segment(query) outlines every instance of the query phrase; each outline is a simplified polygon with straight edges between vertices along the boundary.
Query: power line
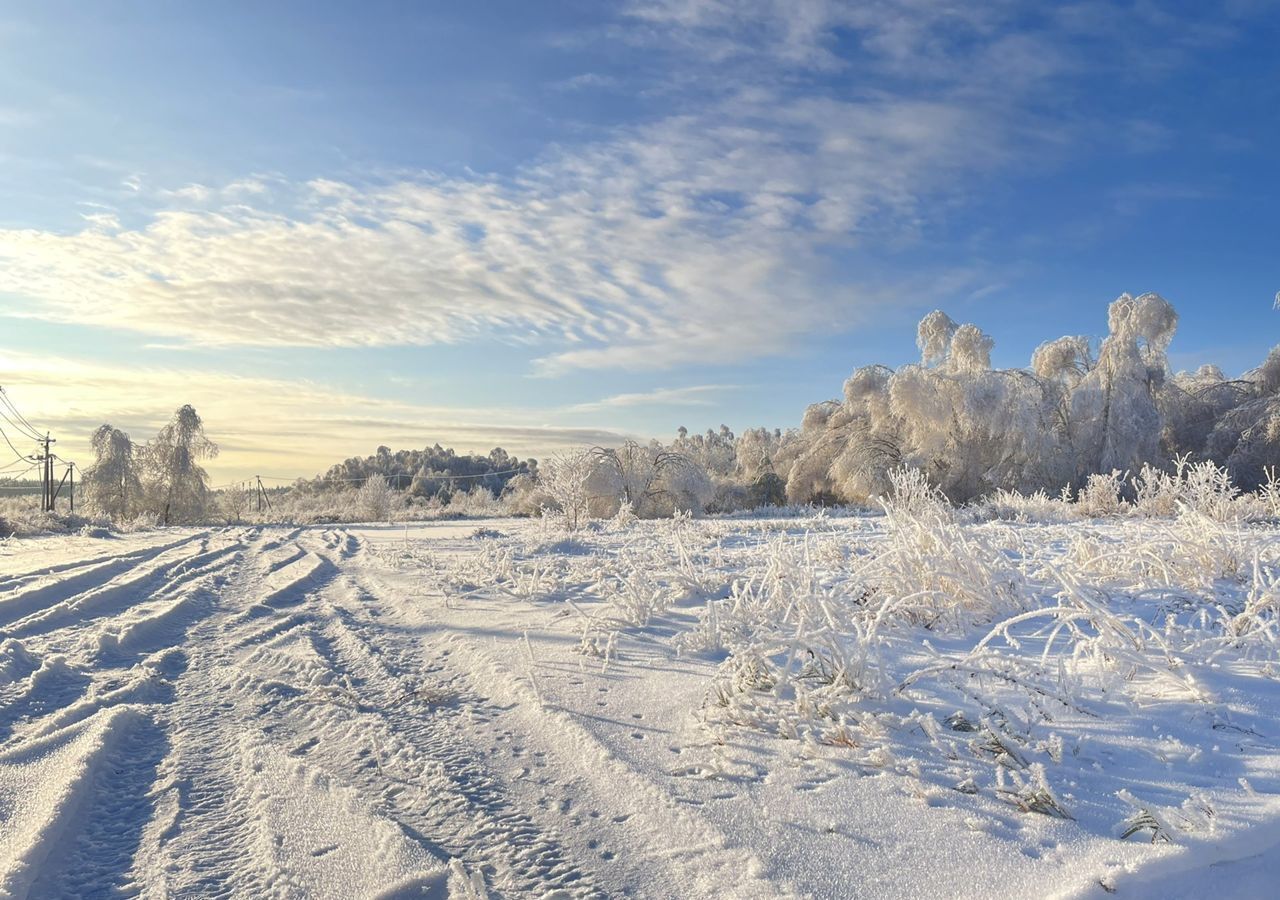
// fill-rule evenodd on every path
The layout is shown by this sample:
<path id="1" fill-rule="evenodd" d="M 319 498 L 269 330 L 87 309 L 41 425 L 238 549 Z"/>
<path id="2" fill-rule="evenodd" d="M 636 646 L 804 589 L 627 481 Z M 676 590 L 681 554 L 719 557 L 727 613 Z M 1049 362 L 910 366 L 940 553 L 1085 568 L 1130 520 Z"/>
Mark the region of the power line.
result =
<path id="1" fill-rule="evenodd" d="M 26 438 L 33 440 L 38 440 L 39 436 L 29 431 L 19 424 L 13 421 L 5 412 L 4 408 L 0 406 L 0 418 L 12 428 L 17 433 Z"/>
<path id="2" fill-rule="evenodd" d="M 266 475 L 254 476 L 258 479 L 293 483 L 301 481 L 308 484 L 321 483 L 362 483 L 380 475 L 376 473 L 368 476 L 358 476 L 338 478 L 319 476 L 309 480 L 304 476 L 295 476 L 291 477 Z M 452 481 L 482 478 L 528 472 L 524 467 L 491 472 L 461 475 L 435 474 L 424 474 L 424 478 L 440 481 Z M 383 479 L 413 479 L 418 473 L 400 473 L 398 474 L 382 474 Z M 210 490 L 219 490 L 237 486 L 252 484 L 250 480 L 233 482 L 221 485 L 213 486 Z"/>
<path id="3" fill-rule="evenodd" d="M 0 400 L 17 419 L 18 423 L 10 421 L 2 408 L 0 411 L 0 416 L 4 416 L 17 430 L 21 431 L 25 430 L 27 436 L 34 440 L 40 440 L 39 431 L 22 415 L 4 389 L 0 385 Z"/>
<path id="4" fill-rule="evenodd" d="M 51 445 L 56 442 L 47 431 L 41 438 L 41 434 L 22 414 L 0 385 L 0 417 L 19 433 L 41 445 L 42 452 L 38 457 L 33 455 L 25 457 L 42 466 L 41 483 L 42 494 L 41 507 L 45 512 L 54 512 L 57 498 L 64 484 L 72 477 L 70 467 L 59 483 L 55 487 L 54 480 L 54 461 L 57 457 L 52 453 Z M 22 460 L 24 456 L 14 445 L 6 432 L 0 427 L 0 435 L 18 460 Z M 10 412 L 17 422 L 10 418 Z"/>
<path id="5" fill-rule="evenodd" d="M 14 445 L 3 428 L 0 428 L 0 438 L 3 438 L 5 442 L 14 454 L 16 459 L 22 461 L 30 460 L 30 456 L 22 454 Z"/>
<path id="6" fill-rule="evenodd" d="M 16 408 L 3 386 L 0 386 L 0 396 L 18 418 L 24 422 L 29 428 L 36 429 Z"/>
<path id="7" fill-rule="evenodd" d="M 24 470 L 7 476 L 0 480 L 6 483 L 16 482 L 36 468 L 41 465 L 41 461 L 33 462 Z M 12 487 L 6 488 L 12 490 L 18 488 Z"/>

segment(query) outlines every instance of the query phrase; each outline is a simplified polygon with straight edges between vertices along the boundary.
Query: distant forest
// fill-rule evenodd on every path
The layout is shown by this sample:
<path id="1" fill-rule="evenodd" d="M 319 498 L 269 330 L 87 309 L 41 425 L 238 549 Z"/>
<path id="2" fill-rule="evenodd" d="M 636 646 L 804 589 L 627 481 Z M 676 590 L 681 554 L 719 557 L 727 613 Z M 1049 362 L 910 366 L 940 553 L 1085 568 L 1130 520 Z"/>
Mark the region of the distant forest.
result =
<path id="1" fill-rule="evenodd" d="M 470 491 L 477 486 L 485 487 L 495 496 L 500 495 L 510 480 L 521 475 L 536 477 L 538 460 L 513 457 L 501 448 L 495 448 L 486 455 L 460 455 L 450 448 L 437 445 L 425 449 L 392 451 L 388 446 L 379 446 L 373 456 L 350 458 L 311 480 L 301 482 L 295 487 L 320 491 L 360 487 L 371 478 L 382 478 L 393 488 L 422 498 L 437 497 L 444 499 L 459 491 Z"/>

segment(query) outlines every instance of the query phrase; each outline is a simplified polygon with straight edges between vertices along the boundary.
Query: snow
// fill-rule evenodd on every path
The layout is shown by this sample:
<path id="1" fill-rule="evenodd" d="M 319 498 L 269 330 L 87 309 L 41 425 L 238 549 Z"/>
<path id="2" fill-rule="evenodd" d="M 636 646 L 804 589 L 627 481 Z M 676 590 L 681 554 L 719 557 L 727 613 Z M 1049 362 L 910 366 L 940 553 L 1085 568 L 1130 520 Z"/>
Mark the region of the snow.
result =
<path id="1" fill-rule="evenodd" d="M 536 520 L 292 528 L 169 529 L 112 537 L 48 536 L 0 543 L 0 896 L 130 895 L 325 897 L 783 897 L 1267 896 L 1280 853 L 1280 691 L 1276 690 L 1279 530 L 1272 526 L 1177 518 L 986 523 L 947 509 L 925 491 L 880 516 L 639 521 L 625 516 L 566 535 Z"/>

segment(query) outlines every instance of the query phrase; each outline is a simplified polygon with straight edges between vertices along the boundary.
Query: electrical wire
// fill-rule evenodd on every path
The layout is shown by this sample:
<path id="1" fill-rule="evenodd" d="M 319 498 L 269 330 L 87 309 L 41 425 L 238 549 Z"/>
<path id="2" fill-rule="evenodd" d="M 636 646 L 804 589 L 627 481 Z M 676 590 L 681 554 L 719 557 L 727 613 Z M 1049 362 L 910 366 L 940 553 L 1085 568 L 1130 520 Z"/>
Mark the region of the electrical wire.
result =
<path id="1" fill-rule="evenodd" d="M 300 481 L 308 483 L 362 483 L 377 475 L 335 478 L 320 476 L 309 480 L 304 476 L 291 477 L 266 475 L 255 476 L 264 480 L 294 483 Z M 510 469 L 484 473 L 462 475 L 430 474 L 423 476 L 431 480 L 450 481 L 484 478 L 524 472 L 522 468 Z M 401 473 L 380 476 L 387 479 L 412 479 L 416 474 Z M 234 482 L 209 488 L 213 490 L 219 490 L 241 484 L 252 485 L 252 480 L 245 482 Z"/>
<path id="2" fill-rule="evenodd" d="M 20 424 L 9 422 L 20 431 L 26 430 L 27 436 L 35 440 L 41 440 L 40 432 L 26 419 L 16 407 L 12 400 L 0 385 L 0 400 L 18 420 Z M 0 408 L 0 416 L 4 416 L 8 421 L 8 417 Z"/>
<path id="3" fill-rule="evenodd" d="M 31 430 L 38 433 L 37 429 L 18 411 L 11 398 L 2 386 L 0 386 L 0 397 L 13 413 L 16 416 Z"/>
<path id="4" fill-rule="evenodd" d="M 0 406 L 0 420 L 7 424 L 17 433 L 28 439 L 35 441 L 43 440 L 43 437 L 28 430 L 8 416 L 5 412 L 4 408 Z"/>
<path id="5" fill-rule="evenodd" d="M 32 464 L 25 470 L 12 475 L 5 476 L 0 482 L 9 483 L 15 482 L 32 471 L 41 464 L 38 462 Z M 9 487 L 10 491 L 15 488 Z"/>
<path id="6" fill-rule="evenodd" d="M 2 438 L 14 454 L 16 459 L 23 461 L 30 459 L 30 456 L 24 454 L 19 451 L 2 428 L 0 428 L 0 438 Z"/>

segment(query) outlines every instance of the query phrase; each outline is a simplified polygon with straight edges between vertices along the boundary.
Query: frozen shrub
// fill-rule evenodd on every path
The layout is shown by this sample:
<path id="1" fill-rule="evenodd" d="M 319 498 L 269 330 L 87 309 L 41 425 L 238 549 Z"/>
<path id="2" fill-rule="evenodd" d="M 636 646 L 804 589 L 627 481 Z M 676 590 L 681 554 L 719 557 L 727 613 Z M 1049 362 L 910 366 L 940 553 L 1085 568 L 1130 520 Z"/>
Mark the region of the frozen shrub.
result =
<path id="1" fill-rule="evenodd" d="M 1114 470 L 1107 474 L 1097 473 L 1090 475 L 1076 498 L 1077 509 L 1082 516 L 1093 518 L 1121 515 L 1125 509 L 1122 493 L 1124 488 L 1124 479 L 1122 473 Z"/>
<path id="2" fill-rule="evenodd" d="M 1193 512 L 1217 522 L 1239 521 L 1244 511 L 1236 502 L 1239 493 L 1227 471 L 1208 461 L 1185 468 L 1180 474 L 1183 485 L 1183 496 L 1186 507 Z"/>
<path id="3" fill-rule="evenodd" d="M 367 521 L 389 521 L 395 494 L 383 476 L 370 476 L 356 493 L 356 504 L 361 518 Z"/>
<path id="4" fill-rule="evenodd" d="M 504 514 L 504 508 L 493 495 L 488 488 L 482 485 L 477 485 L 467 491 L 458 491 L 451 496 L 446 508 L 449 515 L 465 517 L 495 517 Z"/>
<path id="5" fill-rule="evenodd" d="M 894 474 L 897 496 L 883 500 L 888 535 L 883 549 L 864 571 L 873 591 L 867 602 L 877 611 L 877 619 L 897 618 L 930 628 L 951 629 L 987 622 L 1022 609 L 1022 576 L 988 537 L 960 524 L 944 497 L 908 469 Z"/>
<path id="6" fill-rule="evenodd" d="M 887 498 L 882 498 L 881 503 L 893 520 L 898 521 L 910 518 L 929 517 L 944 518 L 949 517 L 950 505 L 945 495 L 929 482 L 924 472 L 914 468 L 899 468 L 887 474 L 892 488 Z"/>
<path id="7" fill-rule="evenodd" d="M 1000 489 L 974 503 L 973 509 L 979 518 L 988 518 L 1037 523 L 1062 523 L 1076 518 L 1076 510 L 1070 502 L 1062 498 L 1050 498 L 1042 489 L 1027 495 L 1017 491 Z"/>
<path id="8" fill-rule="evenodd" d="M 1172 517 L 1177 513 L 1184 498 L 1183 474 L 1186 466 L 1185 458 L 1177 460 L 1176 470 L 1171 473 L 1156 468 L 1148 464 L 1143 466 L 1139 474 L 1133 478 L 1134 495 L 1133 508 L 1134 512 L 1140 515 L 1150 517 Z"/>
<path id="9" fill-rule="evenodd" d="M 509 481 L 500 498 L 505 514 L 519 516 L 533 516 L 539 514 L 542 503 L 537 484 L 531 475 L 521 473 Z"/>
<path id="10" fill-rule="evenodd" d="M 543 467 L 540 482 L 541 489 L 560 515 L 559 520 L 567 531 L 576 531 L 586 520 L 592 495 L 590 483 L 596 472 L 596 457 L 590 450 L 583 449 L 556 455 Z"/>

